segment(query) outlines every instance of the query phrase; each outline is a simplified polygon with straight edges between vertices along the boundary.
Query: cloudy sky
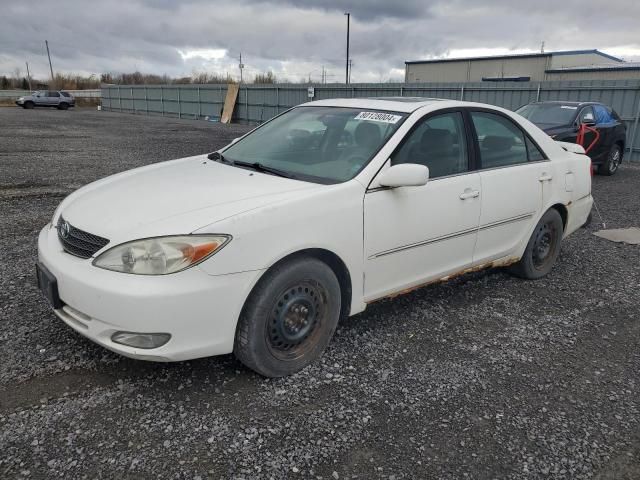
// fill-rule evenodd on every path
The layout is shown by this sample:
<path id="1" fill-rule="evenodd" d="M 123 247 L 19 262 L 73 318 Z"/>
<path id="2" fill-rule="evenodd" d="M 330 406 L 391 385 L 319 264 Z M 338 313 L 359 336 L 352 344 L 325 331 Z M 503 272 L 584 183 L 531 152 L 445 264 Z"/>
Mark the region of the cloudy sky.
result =
<path id="1" fill-rule="evenodd" d="M 14 74 L 18 68 L 24 75 L 27 60 L 35 77 L 47 78 L 48 70 L 44 40 L 49 41 L 54 69 L 68 73 L 91 74 L 139 71 L 174 76 L 190 75 L 193 71 L 238 75 L 238 55 L 242 53 L 246 76 L 270 70 L 282 81 L 296 81 L 310 76 L 313 81 L 320 81 L 323 65 L 328 71 L 327 81 L 344 81 L 346 10 L 352 13 L 351 34 L 352 82 L 373 82 L 403 79 L 405 60 L 538 51 L 543 40 L 547 51 L 596 48 L 629 60 L 640 60 L 640 38 L 638 34 L 639 0 L 561 0 L 516 1 L 512 0 L 314 0 L 284 0 L 278 1 L 236 0 L 224 2 L 213 0 L 65 0 L 50 1 L 0 0 L 3 21 L 0 30 L 0 74 Z"/>

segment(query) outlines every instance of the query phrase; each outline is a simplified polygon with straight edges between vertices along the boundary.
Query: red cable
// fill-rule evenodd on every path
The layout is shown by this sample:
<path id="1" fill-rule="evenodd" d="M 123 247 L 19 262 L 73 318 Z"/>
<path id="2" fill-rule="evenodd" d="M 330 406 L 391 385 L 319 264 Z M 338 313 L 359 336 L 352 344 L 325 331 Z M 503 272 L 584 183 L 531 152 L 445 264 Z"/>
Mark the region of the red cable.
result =
<path id="1" fill-rule="evenodd" d="M 581 124 L 576 139 L 576 143 L 584 147 L 585 149 L 585 154 L 589 152 L 595 145 L 600 138 L 600 134 L 596 128 L 590 127 L 584 124 Z M 584 143 L 585 141 L 585 134 L 588 130 L 595 134 L 594 140 L 590 143 L 588 147 L 585 147 Z"/>

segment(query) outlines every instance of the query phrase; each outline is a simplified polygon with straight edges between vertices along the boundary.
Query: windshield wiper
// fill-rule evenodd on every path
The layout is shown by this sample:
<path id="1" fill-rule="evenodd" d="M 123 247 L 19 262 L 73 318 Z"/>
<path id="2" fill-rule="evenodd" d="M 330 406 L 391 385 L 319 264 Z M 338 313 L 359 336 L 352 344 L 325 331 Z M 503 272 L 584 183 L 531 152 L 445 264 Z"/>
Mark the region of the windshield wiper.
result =
<path id="1" fill-rule="evenodd" d="M 293 174 L 282 170 L 265 165 L 259 162 L 251 162 L 237 161 L 233 161 L 232 164 L 233 165 L 244 168 L 249 168 L 260 172 L 267 173 L 286 178 L 296 178 Z"/>
<path id="2" fill-rule="evenodd" d="M 249 168 L 260 172 L 267 173 L 286 178 L 296 178 L 293 174 L 282 170 L 264 165 L 259 162 L 252 162 L 236 161 L 226 158 L 219 152 L 216 151 L 208 154 L 207 158 L 218 162 L 243 168 Z"/>

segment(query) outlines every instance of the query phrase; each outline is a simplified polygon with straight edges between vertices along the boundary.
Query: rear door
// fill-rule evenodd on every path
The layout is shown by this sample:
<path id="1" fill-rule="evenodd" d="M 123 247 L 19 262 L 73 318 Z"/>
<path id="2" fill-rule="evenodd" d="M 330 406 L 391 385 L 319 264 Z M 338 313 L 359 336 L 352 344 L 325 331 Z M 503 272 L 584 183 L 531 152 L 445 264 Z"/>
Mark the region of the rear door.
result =
<path id="1" fill-rule="evenodd" d="M 539 148 L 526 134 L 523 129 L 507 116 L 491 110 L 477 111 L 471 110 L 470 115 L 476 138 L 482 194 L 482 203 L 477 242 L 473 258 L 473 265 L 479 265 L 515 254 L 515 250 L 524 237 L 529 235 L 532 224 L 538 217 L 545 197 L 551 194 L 551 182 L 558 180 L 552 177 L 551 165 Z"/>
<path id="2" fill-rule="evenodd" d="M 592 158 L 596 158 L 600 161 L 604 161 L 616 139 L 616 130 L 618 126 L 618 123 L 608 108 L 603 105 L 593 105 L 593 108 L 597 130 L 600 135 L 598 142 L 594 148 L 594 152 Z"/>

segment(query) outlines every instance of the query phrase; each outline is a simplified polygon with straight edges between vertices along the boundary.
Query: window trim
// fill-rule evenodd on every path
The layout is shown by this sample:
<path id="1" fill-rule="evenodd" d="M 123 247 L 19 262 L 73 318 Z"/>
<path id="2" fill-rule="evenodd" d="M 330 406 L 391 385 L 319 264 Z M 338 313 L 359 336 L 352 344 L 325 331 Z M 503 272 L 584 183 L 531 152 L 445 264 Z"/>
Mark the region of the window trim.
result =
<path id="1" fill-rule="evenodd" d="M 466 107 L 465 112 L 468 117 L 469 127 L 472 131 L 474 146 L 476 163 L 474 166 L 476 171 L 486 171 L 499 169 L 516 167 L 518 166 L 551 161 L 546 153 L 539 145 L 518 122 L 505 113 L 491 109 L 482 107 Z M 472 117 L 473 112 L 487 113 L 502 117 L 513 124 L 523 135 L 523 137 L 528 138 L 531 143 L 543 154 L 543 160 L 531 160 L 525 140 L 525 150 L 527 153 L 527 160 L 526 162 L 494 167 L 483 168 L 481 158 L 479 140 Z"/>

